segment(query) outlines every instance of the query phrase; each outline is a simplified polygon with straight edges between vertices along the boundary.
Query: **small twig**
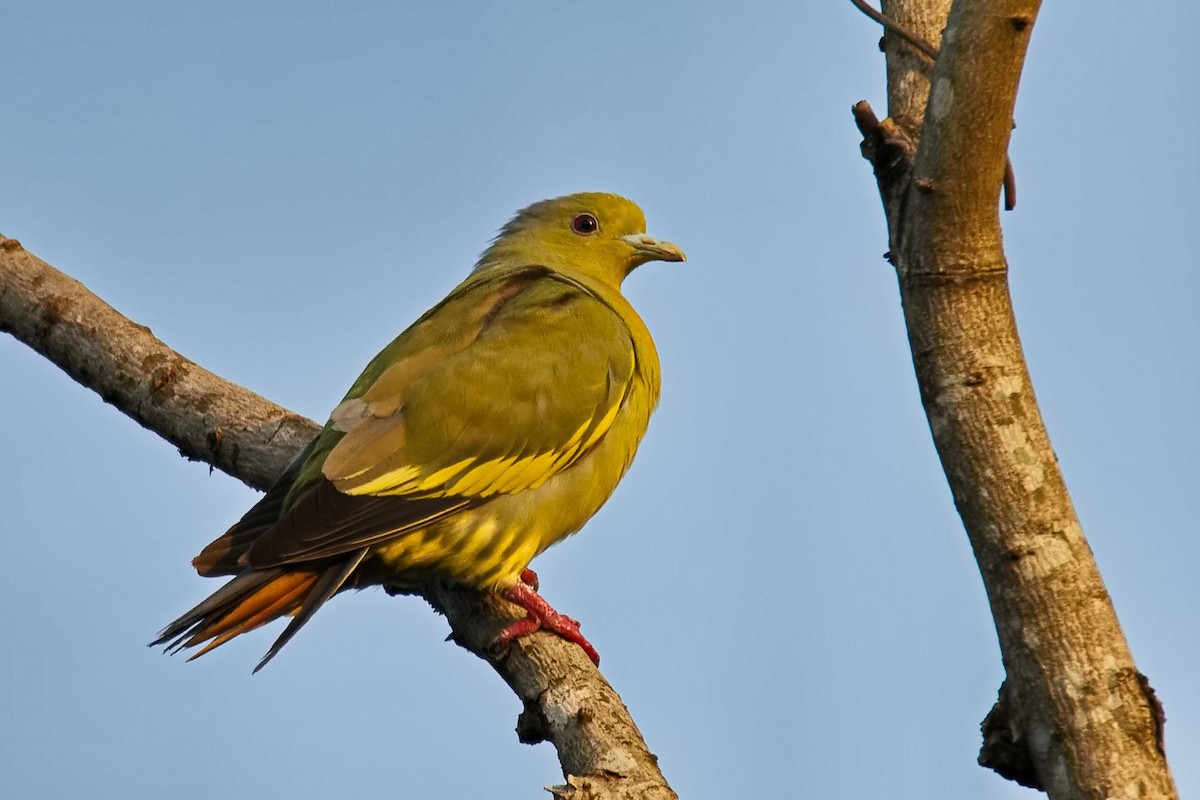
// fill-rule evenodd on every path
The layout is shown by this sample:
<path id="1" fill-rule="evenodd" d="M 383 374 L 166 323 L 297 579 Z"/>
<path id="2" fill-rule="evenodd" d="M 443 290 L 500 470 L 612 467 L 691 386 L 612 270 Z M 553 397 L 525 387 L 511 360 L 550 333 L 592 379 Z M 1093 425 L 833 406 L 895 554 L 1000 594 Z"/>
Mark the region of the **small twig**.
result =
<path id="1" fill-rule="evenodd" d="M 1017 202 L 1017 191 L 1015 173 L 1010 156 L 1006 155 L 1003 182 L 1004 207 L 1006 211 L 1014 210 Z"/>
<path id="2" fill-rule="evenodd" d="M 867 101 L 863 100 L 855 104 L 852 108 L 852 113 L 857 127 L 864 138 L 871 136 L 879 130 L 880 124 L 879 119 Z"/>
<path id="3" fill-rule="evenodd" d="M 923 38 L 909 31 L 871 6 L 863 0 L 850 0 L 851 3 L 865 15 L 880 24 L 887 30 L 895 34 L 932 62 L 936 60 L 939 49 Z"/>

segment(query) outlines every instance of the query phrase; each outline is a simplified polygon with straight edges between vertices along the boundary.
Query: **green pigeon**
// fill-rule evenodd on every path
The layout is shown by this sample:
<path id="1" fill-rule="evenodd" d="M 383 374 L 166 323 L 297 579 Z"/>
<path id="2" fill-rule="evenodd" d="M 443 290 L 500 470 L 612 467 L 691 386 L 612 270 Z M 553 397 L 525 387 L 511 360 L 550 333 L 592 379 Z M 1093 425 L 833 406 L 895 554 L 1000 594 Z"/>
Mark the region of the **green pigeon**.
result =
<path id="1" fill-rule="evenodd" d="M 604 504 L 630 466 L 660 395 L 660 365 L 649 330 L 619 289 L 627 274 L 648 261 L 685 261 L 680 247 L 647 235 L 643 212 L 630 200 L 608 193 L 581 193 L 535 203 L 515 214 L 485 251 L 467 278 L 381 351 L 359 376 L 322 430 L 254 507 L 192 562 L 202 576 L 234 576 L 208 598 L 167 626 L 154 644 L 173 650 L 205 645 L 195 656 L 282 616 L 293 618 L 255 669 L 261 669 L 331 596 L 344 589 L 382 584 L 415 589 L 435 580 L 498 594 L 527 612 L 495 637 L 494 649 L 541 628 L 578 644 L 596 664 L 599 657 L 574 620 L 557 612 L 540 596 L 529 561 L 550 546 L 579 530 Z"/>

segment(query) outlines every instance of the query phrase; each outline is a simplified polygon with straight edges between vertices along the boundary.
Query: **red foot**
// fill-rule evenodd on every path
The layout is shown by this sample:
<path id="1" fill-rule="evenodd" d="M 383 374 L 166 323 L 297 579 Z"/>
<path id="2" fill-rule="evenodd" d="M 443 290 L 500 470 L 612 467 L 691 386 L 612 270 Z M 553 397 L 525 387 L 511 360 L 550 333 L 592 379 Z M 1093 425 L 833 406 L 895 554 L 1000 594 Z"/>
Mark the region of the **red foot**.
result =
<path id="1" fill-rule="evenodd" d="M 544 629 L 580 646 L 595 665 L 599 666 L 599 654 L 587 639 L 581 634 L 579 622 L 554 610 L 536 591 L 537 577 L 531 570 L 524 570 L 520 582 L 500 592 L 502 597 L 526 610 L 528 616 L 511 624 L 501 631 L 490 644 L 493 649 L 502 649 L 514 641 L 539 629 Z M 527 579 L 527 574 L 532 578 L 532 582 Z"/>

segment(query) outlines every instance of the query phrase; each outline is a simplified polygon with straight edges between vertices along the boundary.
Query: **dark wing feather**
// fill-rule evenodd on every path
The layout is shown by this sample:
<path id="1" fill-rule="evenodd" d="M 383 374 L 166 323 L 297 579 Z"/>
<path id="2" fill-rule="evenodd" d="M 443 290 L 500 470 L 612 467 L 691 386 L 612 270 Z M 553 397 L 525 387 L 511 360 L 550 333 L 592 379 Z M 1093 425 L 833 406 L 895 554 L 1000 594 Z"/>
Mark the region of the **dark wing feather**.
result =
<path id="1" fill-rule="evenodd" d="M 267 535 L 260 535 L 246 553 L 244 566 L 260 569 L 330 557 L 367 547 L 436 521 L 471 505 L 471 499 L 460 497 L 428 497 L 424 498 L 353 496 L 341 493 L 326 479 L 320 478 L 312 489 L 298 499 L 270 529 Z"/>
<path id="2" fill-rule="evenodd" d="M 255 541 L 278 520 L 303 466 L 315 448 L 325 437 L 324 433 L 311 441 L 293 460 L 267 492 L 242 517 L 221 536 L 209 544 L 192 562 L 200 575 L 210 577 L 239 574 L 244 568 L 241 558 Z"/>

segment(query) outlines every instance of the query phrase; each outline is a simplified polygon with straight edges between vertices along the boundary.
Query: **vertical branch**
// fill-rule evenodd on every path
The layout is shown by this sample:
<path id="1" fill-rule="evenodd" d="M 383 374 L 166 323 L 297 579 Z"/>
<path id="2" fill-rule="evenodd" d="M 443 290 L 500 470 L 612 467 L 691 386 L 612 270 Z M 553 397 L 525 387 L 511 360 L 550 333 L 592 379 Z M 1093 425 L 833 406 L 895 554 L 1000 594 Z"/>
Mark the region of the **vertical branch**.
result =
<path id="1" fill-rule="evenodd" d="M 1176 797 L 1162 747 L 1160 709 L 1133 659 L 1072 505 L 1036 402 L 1018 335 L 1007 282 L 998 207 L 1018 82 L 1039 2 L 1035 0 L 959 0 L 946 17 L 943 0 L 891 0 L 885 10 L 914 34 L 942 43 L 925 91 L 911 48 L 888 47 L 889 107 L 895 118 L 876 123 L 863 103 L 854 112 L 865 137 L 864 154 L 873 161 L 888 217 L 892 249 L 920 393 L 941 462 L 981 570 L 998 633 L 1007 676 L 1000 698 L 984 726 L 987 740 L 980 762 L 1056 798 Z"/>

